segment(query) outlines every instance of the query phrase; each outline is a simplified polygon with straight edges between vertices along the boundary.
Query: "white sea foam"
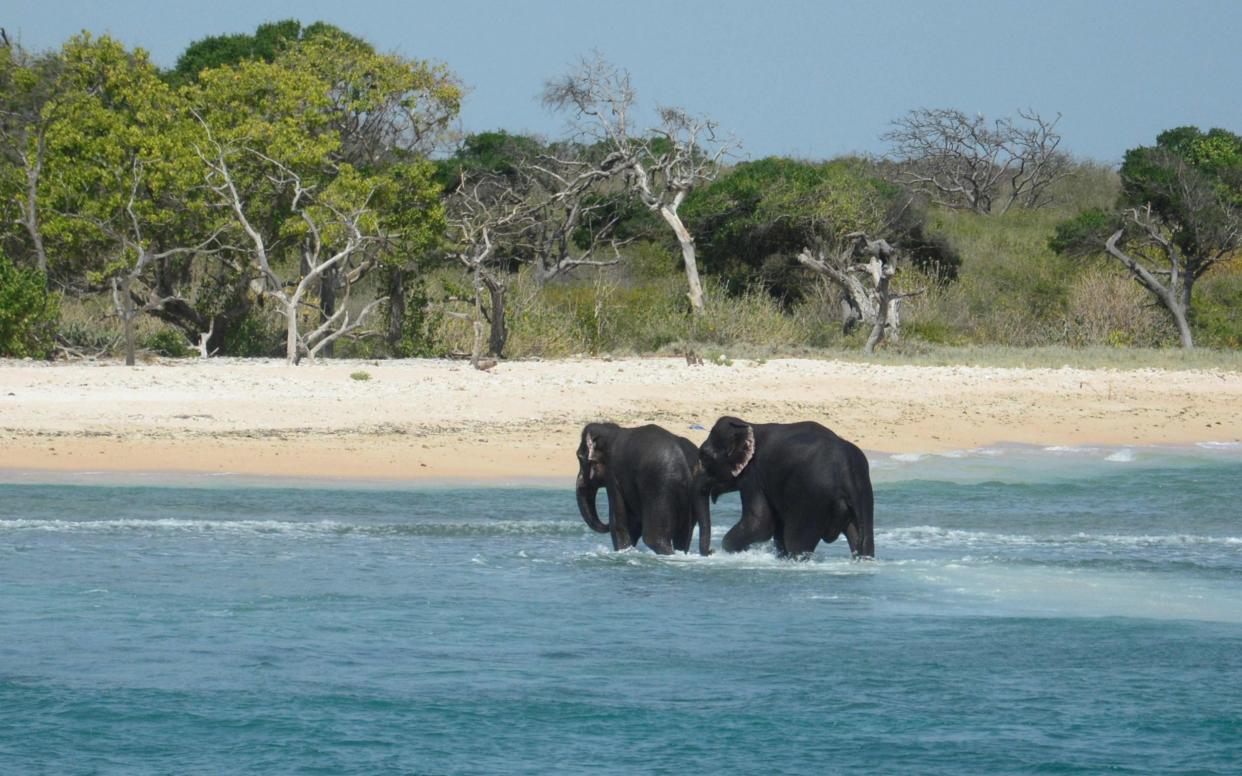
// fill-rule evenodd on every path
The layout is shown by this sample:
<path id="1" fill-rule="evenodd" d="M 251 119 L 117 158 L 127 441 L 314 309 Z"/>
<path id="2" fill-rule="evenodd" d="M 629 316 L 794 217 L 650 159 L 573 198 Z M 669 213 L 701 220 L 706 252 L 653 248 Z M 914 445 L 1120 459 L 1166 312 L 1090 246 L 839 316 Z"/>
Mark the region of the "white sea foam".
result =
<path id="1" fill-rule="evenodd" d="M 1242 546 L 1242 537 L 1228 536 L 1221 537 L 1186 534 L 1166 534 L 1162 535 L 1142 534 L 1129 535 L 1119 534 L 1091 534 L 1083 532 L 1042 536 L 1026 534 L 1013 534 L 946 528 L 934 526 L 913 526 L 876 531 L 877 545 L 910 548 L 931 548 L 950 547 L 967 548 L 988 545 L 1011 546 L 1053 546 L 1070 545 L 1079 546 L 1092 545 L 1134 548 L 1144 548 L 1166 546 Z"/>
<path id="2" fill-rule="evenodd" d="M 1132 462 L 1135 458 L 1135 451 L 1126 447 L 1107 456 L 1104 460 L 1111 462 Z"/>
<path id="3" fill-rule="evenodd" d="M 891 456 L 892 460 L 904 462 L 916 462 L 922 460 L 927 457 L 925 453 L 899 453 Z"/>
<path id="4" fill-rule="evenodd" d="M 771 545 L 757 546 L 740 553 L 725 553 L 718 549 L 710 556 L 701 556 L 695 552 L 658 555 L 641 548 L 631 548 L 618 552 L 604 545 L 598 545 L 589 551 L 572 553 L 571 558 L 593 562 L 616 563 L 639 567 L 669 566 L 690 569 L 764 570 L 792 573 L 824 574 L 846 576 L 873 573 L 879 562 L 856 562 L 844 550 L 836 552 L 821 545 L 819 552 L 805 560 L 777 557 Z"/>
<path id="5" fill-rule="evenodd" d="M 97 533 L 149 532 L 174 534 L 255 536 L 270 535 L 315 537 L 348 535 L 373 536 L 541 535 L 577 535 L 587 532 L 587 527 L 577 520 L 483 520 L 463 522 L 444 522 L 440 521 L 376 524 L 360 524 L 332 520 L 310 521 L 250 520 L 198 520 L 175 518 L 143 519 L 124 519 L 84 520 L 32 519 L 0 519 L 0 532 Z"/>

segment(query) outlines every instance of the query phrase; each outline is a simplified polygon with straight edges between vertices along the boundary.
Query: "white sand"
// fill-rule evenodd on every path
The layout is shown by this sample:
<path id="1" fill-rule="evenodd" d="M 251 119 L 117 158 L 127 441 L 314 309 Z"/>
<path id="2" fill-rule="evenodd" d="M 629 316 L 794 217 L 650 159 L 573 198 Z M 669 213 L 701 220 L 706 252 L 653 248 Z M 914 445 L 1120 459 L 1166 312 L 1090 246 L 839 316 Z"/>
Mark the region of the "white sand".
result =
<path id="1" fill-rule="evenodd" d="M 1242 440 L 1242 374 L 1221 371 L 1105 370 L 894 366 L 793 359 L 688 367 L 682 358 L 505 362 L 486 373 L 459 362 L 427 360 L 371 362 L 335 361 L 289 367 L 280 361 L 223 359 L 174 361 L 140 366 L 0 362 L 0 469 L 112 470 L 415 479 L 459 478 L 480 479 L 573 476 L 578 432 L 584 422 L 608 419 L 628 426 L 652 421 L 699 442 L 718 415 L 731 414 L 756 422 L 816 419 L 869 450 L 896 452 L 944 451 L 1003 442 L 1041 444 L 1180 444 Z M 355 371 L 369 372 L 370 381 L 350 379 Z"/>

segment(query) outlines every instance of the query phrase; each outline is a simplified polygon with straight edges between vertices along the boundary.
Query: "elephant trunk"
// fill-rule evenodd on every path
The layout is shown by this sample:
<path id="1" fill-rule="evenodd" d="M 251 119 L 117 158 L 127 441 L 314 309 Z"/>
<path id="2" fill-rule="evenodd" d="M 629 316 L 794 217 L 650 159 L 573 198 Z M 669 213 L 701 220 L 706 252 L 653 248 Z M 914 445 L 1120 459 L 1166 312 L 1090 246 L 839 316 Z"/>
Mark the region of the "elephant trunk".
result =
<path id="1" fill-rule="evenodd" d="M 609 524 L 601 522 L 596 509 L 596 497 L 599 489 L 599 485 L 592 485 L 580 474 L 576 491 L 578 506 L 582 517 L 587 525 L 593 530 L 600 533 L 608 533 L 611 529 Z"/>

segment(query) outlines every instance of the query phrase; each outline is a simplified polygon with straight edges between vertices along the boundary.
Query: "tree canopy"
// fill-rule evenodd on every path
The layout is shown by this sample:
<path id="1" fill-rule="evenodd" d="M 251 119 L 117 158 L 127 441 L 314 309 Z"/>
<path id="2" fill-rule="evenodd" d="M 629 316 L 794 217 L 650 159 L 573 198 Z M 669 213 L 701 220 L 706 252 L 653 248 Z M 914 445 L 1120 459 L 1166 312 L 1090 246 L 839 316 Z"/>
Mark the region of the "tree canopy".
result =
<path id="1" fill-rule="evenodd" d="M 1108 254 L 1122 264 L 1168 311 L 1178 329 L 1184 347 L 1193 347 L 1194 286 L 1207 272 L 1242 249 L 1242 137 L 1218 128 L 1204 133 L 1195 127 L 1180 127 L 1160 133 L 1155 144 L 1128 150 L 1120 170 L 1121 190 L 1116 211 L 1090 209 L 1059 225 L 1049 244 L 1055 251 L 1072 255 Z"/>
<path id="2" fill-rule="evenodd" d="M 810 163 L 787 158 L 771 157 L 737 165 L 720 179 L 691 195 L 685 207 L 687 219 L 698 236 L 705 268 L 728 278 L 739 291 L 758 282 L 780 298 L 791 300 L 800 297 L 803 282 L 794 257 L 801 250 L 819 245 L 836 245 L 853 232 L 881 235 L 903 248 L 918 263 L 950 274 L 959 262 L 946 243 L 927 235 L 920 207 L 903 188 L 870 173 L 866 163 L 855 158 L 821 163 Z"/>

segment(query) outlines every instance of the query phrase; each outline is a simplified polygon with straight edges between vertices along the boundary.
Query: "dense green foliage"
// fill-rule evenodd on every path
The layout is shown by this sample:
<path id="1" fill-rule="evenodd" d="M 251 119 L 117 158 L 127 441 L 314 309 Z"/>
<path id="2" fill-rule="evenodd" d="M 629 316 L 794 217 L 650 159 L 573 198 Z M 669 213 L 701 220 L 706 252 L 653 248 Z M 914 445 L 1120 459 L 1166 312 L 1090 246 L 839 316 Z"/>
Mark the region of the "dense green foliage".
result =
<path id="1" fill-rule="evenodd" d="M 51 353 L 59 315 L 59 298 L 47 290 L 45 277 L 38 270 L 18 268 L 4 255 L 0 253 L 0 356 L 45 358 Z"/>
<path id="2" fill-rule="evenodd" d="M 178 84 L 196 80 L 200 72 L 208 69 L 236 65 L 244 61 L 261 61 L 269 63 L 296 44 L 326 33 L 340 35 L 345 33 L 332 25 L 320 21 L 304 27 L 298 20 L 288 19 L 259 25 L 253 34 L 244 33 L 209 36 L 190 43 L 167 75 L 169 81 Z"/>
<path id="3" fill-rule="evenodd" d="M 861 231 L 897 244 L 919 269 L 952 278 L 960 261 L 944 239 L 928 233 L 925 211 L 905 190 L 874 175 L 863 160 L 843 159 L 815 164 L 773 157 L 737 165 L 725 176 L 689 196 L 683 214 L 697 238 L 705 270 L 722 277 L 737 292 L 758 285 L 786 302 L 800 300 L 811 280 L 808 272 L 798 267 L 793 257 L 803 249 L 822 247 L 834 249 L 847 234 Z"/>

